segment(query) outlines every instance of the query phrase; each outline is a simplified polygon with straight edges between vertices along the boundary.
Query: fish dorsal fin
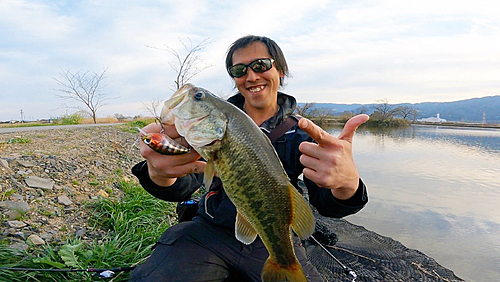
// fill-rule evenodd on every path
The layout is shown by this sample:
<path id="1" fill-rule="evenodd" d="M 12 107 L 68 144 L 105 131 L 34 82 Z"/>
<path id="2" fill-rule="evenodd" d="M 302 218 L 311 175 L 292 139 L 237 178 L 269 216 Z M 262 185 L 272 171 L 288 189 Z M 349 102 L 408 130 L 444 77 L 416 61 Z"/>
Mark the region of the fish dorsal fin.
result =
<path id="1" fill-rule="evenodd" d="M 203 182 L 206 189 L 210 189 L 211 184 L 215 173 L 214 162 L 213 158 L 210 158 L 207 162 L 205 169 L 204 174 Z"/>
<path id="2" fill-rule="evenodd" d="M 292 200 L 292 208 L 293 212 L 292 227 L 295 232 L 301 239 L 305 239 L 311 236 L 314 231 L 315 227 L 315 221 L 314 216 L 311 209 L 309 205 L 302 195 L 297 191 L 293 185 L 289 184 L 289 189 L 291 190 Z"/>
<path id="3" fill-rule="evenodd" d="M 237 213 L 235 225 L 235 234 L 237 239 L 241 242 L 245 244 L 250 244 L 255 240 L 257 236 L 257 232 L 255 230 L 242 214 L 238 211 L 237 212 Z"/>

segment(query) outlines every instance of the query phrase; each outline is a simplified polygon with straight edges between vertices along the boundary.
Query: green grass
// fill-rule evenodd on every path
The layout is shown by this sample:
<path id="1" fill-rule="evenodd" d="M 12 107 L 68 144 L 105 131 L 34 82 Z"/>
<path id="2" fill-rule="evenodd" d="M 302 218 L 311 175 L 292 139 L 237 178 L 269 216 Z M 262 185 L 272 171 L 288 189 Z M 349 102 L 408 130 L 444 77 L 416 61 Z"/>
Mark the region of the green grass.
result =
<path id="1" fill-rule="evenodd" d="M 28 138 L 20 137 L 19 136 L 17 137 L 9 138 L 7 141 L 8 144 L 23 144 L 32 142 L 32 140 Z"/>
<path id="2" fill-rule="evenodd" d="M 169 219 L 174 217 L 175 211 L 175 205 L 155 198 L 150 195 L 141 187 L 133 183 L 119 181 L 118 184 L 125 194 L 121 199 L 101 198 L 89 204 L 90 226 L 96 229 L 107 231 L 107 236 L 100 241 L 84 242 L 76 238 L 70 238 L 61 246 L 48 245 L 43 248 L 32 246 L 26 251 L 20 252 L 9 248 L 6 241 L 0 241 L 0 266 L 28 268 L 73 268 L 77 269 L 96 268 L 109 268 L 131 266 L 141 261 L 151 253 L 151 248 L 164 231 L 170 226 Z M 100 279 L 85 272 L 58 273 L 40 272 L 24 272 L 0 270 L 0 281 L 95 281 Z M 127 281 L 130 273 L 126 272 L 117 277 L 114 281 Z"/>
<path id="3" fill-rule="evenodd" d="M 144 118 L 146 119 L 137 120 L 129 122 L 125 124 L 119 126 L 122 131 L 125 132 L 135 133 L 139 133 L 139 132 L 136 127 L 142 128 L 151 123 L 155 122 L 156 121 L 152 118 Z"/>

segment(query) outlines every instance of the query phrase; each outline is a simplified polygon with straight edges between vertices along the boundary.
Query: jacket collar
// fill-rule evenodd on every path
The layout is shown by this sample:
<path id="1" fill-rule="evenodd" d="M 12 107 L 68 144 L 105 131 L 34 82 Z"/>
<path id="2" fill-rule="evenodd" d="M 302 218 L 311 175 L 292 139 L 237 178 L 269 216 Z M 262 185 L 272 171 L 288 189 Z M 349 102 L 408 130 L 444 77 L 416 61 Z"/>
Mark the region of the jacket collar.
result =
<path id="1" fill-rule="evenodd" d="M 278 102 L 278 110 L 277 114 L 264 122 L 258 126 L 265 130 L 270 131 L 276 127 L 277 125 L 281 124 L 284 119 L 293 113 L 296 107 L 296 99 L 289 95 L 278 91 L 277 104 Z M 244 110 L 243 105 L 244 107 L 245 97 L 240 93 L 238 93 L 228 99 L 227 101 L 233 104 L 242 110 Z"/>

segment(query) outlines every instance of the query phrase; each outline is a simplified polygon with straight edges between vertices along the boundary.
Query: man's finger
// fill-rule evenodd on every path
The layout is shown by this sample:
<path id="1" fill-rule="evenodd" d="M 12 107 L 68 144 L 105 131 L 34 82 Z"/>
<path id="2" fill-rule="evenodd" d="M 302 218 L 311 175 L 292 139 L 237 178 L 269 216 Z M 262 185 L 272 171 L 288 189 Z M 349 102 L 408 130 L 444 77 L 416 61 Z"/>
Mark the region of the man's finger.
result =
<path id="1" fill-rule="evenodd" d="M 342 140 L 349 141 L 347 142 L 352 143 L 353 137 L 356 130 L 359 126 L 369 120 L 369 116 L 365 114 L 361 114 L 353 117 L 348 120 L 345 125 L 341 133 L 338 138 Z"/>
<path id="2" fill-rule="evenodd" d="M 298 123 L 299 127 L 303 130 L 314 140 L 319 144 L 321 145 L 322 143 L 329 134 L 320 127 L 313 123 L 313 122 L 306 118 L 301 118 Z"/>

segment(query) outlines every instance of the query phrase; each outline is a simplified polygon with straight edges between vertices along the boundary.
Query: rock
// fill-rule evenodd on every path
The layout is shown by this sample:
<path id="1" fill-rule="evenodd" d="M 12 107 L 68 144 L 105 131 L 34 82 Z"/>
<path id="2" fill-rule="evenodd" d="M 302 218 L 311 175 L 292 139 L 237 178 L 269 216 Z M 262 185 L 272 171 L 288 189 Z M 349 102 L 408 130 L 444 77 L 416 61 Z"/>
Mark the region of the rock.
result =
<path id="1" fill-rule="evenodd" d="M 33 234 L 28 237 L 27 242 L 29 242 L 35 245 L 44 245 L 45 243 L 45 241 L 37 235 Z"/>
<path id="2" fill-rule="evenodd" d="M 84 194 L 80 194 L 76 196 L 75 196 L 74 200 L 78 203 L 80 204 L 84 204 L 86 202 L 90 199 L 88 195 Z"/>
<path id="3" fill-rule="evenodd" d="M 66 206 L 72 205 L 74 203 L 65 195 L 62 195 L 58 196 L 58 203 L 62 204 Z"/>
<path id="4" fill-rule="evenodd" d="M 16 232 L 12 235 L 16 238 L 23 239 L 21 240 L 26 240 L 26 238 L 24 232 L 20 231 L 18 232 Z"/>
<path id="5" fill-rule="evenodd" d="M 76 237 L 83 237 L 85 235 L 86 231 L 86 229 L 84 228 L 77 230 L 75 234 Z"/>
<path id="6" fill-rule="evenodd" d="M 11 195 L 10 198 L 11 199 L 14 201 L 22 201 L 23 199 L 22 195 L 15 193 Z"/>
<path id="7" fill-rule="evenodd" d="M 107 197 L 110 195 L 105 191 L 101 189 L 97 192 L 97 194 L 98 196 Z"/>
<path id="8" fill-rule="evenodd" d="M 9 164 L 8 163 L 5 159 L 0 159 L 0 167 L 7 168 L 9 168 Z"/>
<path id="9" fill-rule="evenodd" d="M 12 249 L 14 249 L 19 251 L 23 251 L 27 250 L 29 246 L 27 244 L 23 243 L 15 243 L 8 246 Z"/>
<path id="10" fill-rule="evenodd" d="M 6 208 L 11 211 L 17 211 L 21 213 L 25 213 L 30 210 L 29 204 L 23 201 L 3 201 L 1 202 L 0 203 L 0 207 L 2 207 Z"/>
<path id="11" fill-rule="evenodd" d="M 21 228 L 27 226 L 27 224 L 21 221 L 13 220 L 11 221 L 7 221 L 6 224 L 8 227 L 13 228 Z"/>
<path id="12" fill-rule="evenodd" d="M 29 168 L 34 166 L 36 165 L 32 163 L 27 161 L 20 160 L 18 161 L 19 165 L 20 165 L 24 167 Z"/>
<path id="13" fill-rule="evenodd" d="M 34 188 L 39 188 L 47 190 L 51 190 L 53 188 L 54 184 L 54 183 L 51 179 L 36 177 L 38 176 L 30 176 L 24 180 L 29 187 Z"/>
<path id="14" fill-rule="evenodd" d="M 6 213 L 6 217 L 7 216 L 9 220 L 16 220 L 20 218 L 21 218 L 22 214 L 19 211 L 15 210 L 11 210 Z"/>

